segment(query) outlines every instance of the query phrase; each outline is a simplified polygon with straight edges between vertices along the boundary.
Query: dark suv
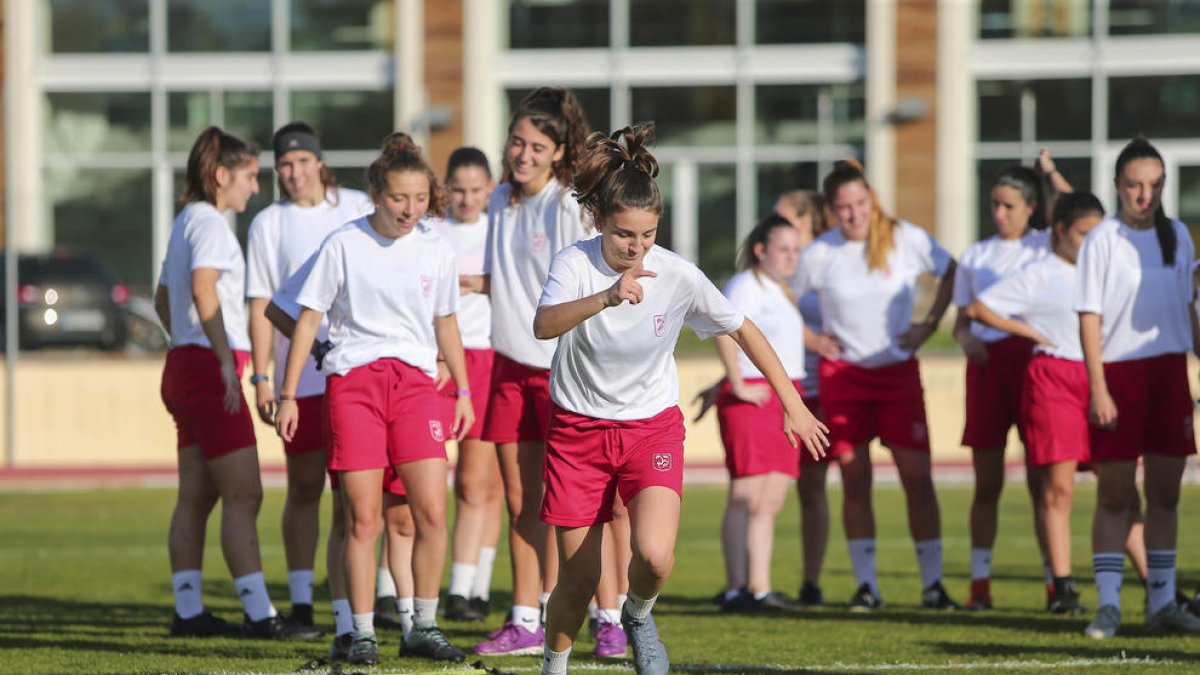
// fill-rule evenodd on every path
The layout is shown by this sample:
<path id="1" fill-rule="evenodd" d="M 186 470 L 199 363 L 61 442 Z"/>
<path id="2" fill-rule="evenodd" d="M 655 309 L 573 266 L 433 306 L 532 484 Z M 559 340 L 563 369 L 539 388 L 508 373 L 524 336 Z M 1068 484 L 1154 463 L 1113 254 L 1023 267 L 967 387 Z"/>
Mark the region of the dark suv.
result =
<path id="1" fill-rule="evenodd" d="M 56 252 L 48 255 L 20 255 L 18 259 L 18 306 L 19 344 L 22 349 L 32 349 L 52 345 L 91 345 L 107 350 L 118 350 L 124 347 L 127 340 L 126 308 L 130 295 L 127 285 L 116 281 L 103 263 L 95 257 L 81 254 Z M 0 256 L 0 288 L 4 287 L 4 259 Z M 0 311 L 4 307 L 8 297 L 7 290 L 0 299 Z M 0 313 L 0 335 L 4 321 Z"/>

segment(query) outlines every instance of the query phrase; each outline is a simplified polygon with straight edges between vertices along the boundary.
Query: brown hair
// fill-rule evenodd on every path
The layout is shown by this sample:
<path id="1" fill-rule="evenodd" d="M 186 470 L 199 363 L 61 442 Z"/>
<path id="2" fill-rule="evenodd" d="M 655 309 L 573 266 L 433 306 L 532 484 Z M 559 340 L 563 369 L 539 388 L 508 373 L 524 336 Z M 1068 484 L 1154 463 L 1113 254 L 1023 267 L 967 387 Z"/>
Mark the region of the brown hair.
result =
<path id="1" fill-rule="evenodd" d="M 1129 162 L 1140 159 L 1151 159 L 1157 161 L 1164 169 L 1164 181 L 1166 165 L 1160 153 L 1144 136 L 1139 135 L 1131 140 L 1122 150 L 1115 162 L 1114 183 L 1120 180 L 1124 169 Z M 1175 229 L 1171 219 L 1166 216 L 1160 196 L 1159 203 L 1154 214 L 1154 226 L 1164 266 L 1170 267 L 1174 266 L 1177 241 Z"/>
<path id="2" fill-rule="evenodd" d="M 880 205 L 878 196 L 865 177 L 863 166 L 857 159 L 847 159 L 836 163 L 833 170 L 826 176 L 823 182 L 826 216 L 831 223 L 837 220 L 833 210 L 834 197 L 842 186 L 857 181 L 862 183 L 870 195 L 872 207 L 872 212 L 868 229 L 866 250 L 868 270 L 882 270 L 887 268 L 888 257 L 895 247 L 894 236 L 899 222 L 885 213 Z"/>
<path id="3" fill-rule="evenodd" d="M 761 263 L 754 251 L 755 247 L 761 244 L 765 247 L 769 245 L 771 234 L 777 229 L 786 228 L 795 230 L 791 222 L 776 212 L 771 212 L 758 222 L 744 240 L 738 253 L 737 264 L 738 271 L 753 270 L 758 281 L 762 284 L 763 280 L 759 276 L 759 270 Z M 788 299 L 795 303 L 795 298 L 790 287 L 787 283 L 779 283 Z M 818 221 L 814 220 L 814 225 Z"/>
<path id="4" fill-rule="evenodd" d="M 829 224 L 824 212 L 824 205 L 825 201 L 821 194 L 815 191 L 803 189 L 799 189 L 786 192 L 780 195 L 776 203 L 776 213 L 780 204 L 786 203 L 794 209 L 797 216 L 809 216 L 811 221 L 812 234 L 814 238 L 828 230 Z"/>
<path id="5" fill-rule="evenodd" d="M 332 188 L 332 198 L 329 202 L 337 206 L 340 196 L 337 190 L 338 184 L 336 177 L 332 169 L 322 161 L 321 153 L 313 153 L 321 163 L 319 176 L 326 193 L 325 199 L 329 201 L 329 193 Z M 304 122 L 299 121 L 286 124 L 275 132 L 272 146 L 278 146 L 281 137 L 294 132 L 302 132 L 310 135 L 319 142 L 319 134 L 314 127 Z M 277 185 L 280 193 L 287 201 L 295 201 L 287 188 L 281 174 L 277 179 Z M 282 155 L 277 151 L 274 158 L 277 167 Z"/>
<path id="6" fill-rule="evenodd" d="M 645 210 L 662 215 L 662 198 L 655 179 L 659 169 L 658 162 L 646 147 L 654 138 L 654 123 L 643 123 L 615 131 L 608 137 L 598 132 L 591 136 L 581 157 L 575 183 L 574 196 L 599 229 L 607 216 L 629 209 Z"/>
<path id="7" fill-rule="evenodd" d="M 387 191 L 388 183 L 388 175 L 393 172 L 410 172 L 425 173 L 429 183 L 429 205 L 427 213 L 437 216 L 443 215 L 447 201 L 444 189 L 431 168 L 422 155 L 420 148 L 408 134 L 401 132 L 395 132 L 386 137 L 382 144 L 380 156 L 369 166 L 367 178 L 373 200 Z"/>
<path id="8" fill-rule="evenodd" d="M 193 145 L 188 157 L 183 191 L 179 202 L 186 203 L 203 201 L 216 205 L 218 187 L 216 174 L 219 167 L 224 167 L 231 171 L 241 167 L 251 160 L 256 158 L 259 152 L 257 147 L 225 132 L 214 125 L 200 133 Z"/>
<path id="9" fill-rule="evenodd" d="M 1070 229 L 1079 220 L 1088 216 L 1104 216 L 1104 209 L 1098 198 L 1090 192 L 1074 192 L 1061 195 L 1056 202 L 1052 216 L 1051 239 L 1052 247 L 1057 246 L 1060 238 L 1057 226 L 1061 224 L 1064 231 Z"/>
<path id="10" fill-rule="evenodd" d="M 511 115 L 508 131 L 509 139 L 518 121 L 527 117 L 536 129 L 564 149 L 562 158 L 553 164 L 552 173 L 562 186 L 566 187 L 572 184 L 590 129 L 585 113 L 575 96 L 567 89 L 559 87 L 542 87 L 530 93 L 523 98 Z M 501 180 L 511 185 L 510 203 L 517 203 L 520 194 L 509 163 L 506 139 L 506 150 L 503 154 L 503 169 Z"/>

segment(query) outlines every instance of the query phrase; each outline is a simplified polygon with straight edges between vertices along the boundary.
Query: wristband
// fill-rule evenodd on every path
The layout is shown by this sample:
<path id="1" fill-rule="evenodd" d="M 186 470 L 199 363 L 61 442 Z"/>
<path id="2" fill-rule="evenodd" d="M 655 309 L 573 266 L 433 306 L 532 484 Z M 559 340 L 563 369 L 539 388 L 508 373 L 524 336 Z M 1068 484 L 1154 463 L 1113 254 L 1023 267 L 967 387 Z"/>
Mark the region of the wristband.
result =
<path id="1" fill-rule="evenodd" d="M 296 396 L 293 394 L 285 394 L 281 393 L 279 396 L 279 401 L 296 401 Z"/>
<path id="2" fill-rule="evenodd" d="M 270 378 L 268 375 L 262 374 L 252 374 L 249 380 L 252 385 L 256 385 L 262 382 L 268 382 Z"/>
<path id="3" fill-rule="evenodd" d="M 471 398 L 471 391 L 468 389 L 460 389 L 455 393 L 459 397 L 464 397 Z"/>

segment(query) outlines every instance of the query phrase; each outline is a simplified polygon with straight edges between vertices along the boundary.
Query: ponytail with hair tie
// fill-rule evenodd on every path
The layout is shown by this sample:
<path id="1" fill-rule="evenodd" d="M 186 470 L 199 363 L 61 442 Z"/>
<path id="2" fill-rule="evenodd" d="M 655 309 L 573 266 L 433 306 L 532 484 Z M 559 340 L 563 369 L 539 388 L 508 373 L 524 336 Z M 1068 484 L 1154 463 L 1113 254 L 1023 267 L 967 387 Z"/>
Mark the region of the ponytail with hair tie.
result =
<path id="1" fill-rule="evenodd" d="M 429 202 L 428 213 L 437 216 L 443 215 L 447 204 L 447 198 L 443 187 L 433 170 L 424 158 L 419 147 L 411 136 L 403 132 L 394 132 L 386 137 L 381 144 L 381 154 L 368 168 L 368 183 L 372 192 L 371 196 L 373 200 L 386 192 L 388 187 L 388 174 L 395 172 L 409 172 L 424 173 L 429 180 Z"/>
<path id="2" fill-rule="evenodd" d="M 646 146 L 654 139 L 654 124 L 650 122 L 620 129 L 607 136 L 598 132 L 592 135 L 580 160 L 575 182 L 574 196 L 598 227 L 603 223 L 606 217 L 623 210 L 636 209 L 662 214 L 662 199 L 655 179 L 659 170 L 658 162 Z"/>

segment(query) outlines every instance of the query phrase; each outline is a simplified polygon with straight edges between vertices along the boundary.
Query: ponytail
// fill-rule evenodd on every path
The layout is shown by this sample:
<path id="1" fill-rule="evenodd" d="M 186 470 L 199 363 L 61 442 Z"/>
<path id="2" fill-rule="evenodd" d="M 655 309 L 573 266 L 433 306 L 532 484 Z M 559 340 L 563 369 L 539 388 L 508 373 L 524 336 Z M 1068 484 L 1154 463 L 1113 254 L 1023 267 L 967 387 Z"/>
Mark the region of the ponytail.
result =
<path id="1" fill-rule="evenodd" d="M 866 251 L 869 271 L 886 270 L 889 256 L 895 247 L 895 230 L 899 223 L 885 213 L 879 201 L 878 195 L 871 187 L 865 176 L 863 165 L 857 159 L 846 159 L 836 163 L 833 170 L 823 180 L 823 190 L 827 220 L 831 222 L 838 222 L 833 209 L 834 199 L 839 189 L 844 185 L 854 182 L 861 182 L 869 193 L 872 206 L 872 212 L 868 228 Z"/>
<path id="2" fill-rule="evenodd" d="M 182 203 L 199 202 L 203 201 L 215 205 L 217 200 L 218 184 L 216 174 L 219 167 L 224 167 L 232 172 L 258 156 L 258 148 L 226 133 L 216 126 L 211 126 L 203 131 L 197 138 L 192 147 L 188 157 L 183 191 L 180 197 Z"/>
<path id="3" fill-rule="evenodd" d="M 574 196 L 599 229 L 607 217 L 625 210 L 646 210 L 661 216 L 662 198 L 655 179 L 659 169 L 658 161 L 645 146 L 654 139 L 654 123 L 644 123 L 615 131 L 608 137 L 598 132 L 591 136 L 579 161 L 579 169 L 575 181 Z"/>
<path id="4" fill-rule="evenodd" d="M 447 200 L 442 186 L 432 169 L 421 154 L 421 149 L 407 133 L 395 132 L 386 137 L 382 144 L 380 156 L 369 167 L 367 176 L 373 199 L 377 199 L 388 190 L 388 174 L 395 172 L 411 172 L 424 173 L 429 182 L 429 205 L 427 213 L 440 217 L 444 212 Z"/>
<path id="5" fill-rule="evenodd" d="M 1165 163 L 1160 153 L 1144 136 L 1138 135 L 1129 142 L 1122 150 L 1115 163 L 1114 182 L 1119 182 L 1123 174 L 1124 169 L 1129 162 L 1139 159 L 1153 159 L 1163 166 L 1165 175 Z M 1154 226 L 1161 253 L 1164 266 L 1173 267 L 1175 263 L 1175 256 L 1177 244 L 1177 235 L 1173 222 L 1165 214 L 1160 198 L 1159 204 L 1154 215 Z"/>
<path id="6" fill-rule="evenodd" d="M 513 111 L 508 128 L 510 137 L 518 121 L 527 117 L 531 124 L 563 150 L 563 156 L 551 166 L 553 175 L 564 188 L 572 184 L 588 139 L 590 128 L 583 108 L 570 90 L 560 87 L 542 87 L 525 96 Z M 513 204 L 519 199 L 520 192 L 515 184 L 507 153 L 504 154 L 502 180 L 512 185 L 510 199 Z"/>

